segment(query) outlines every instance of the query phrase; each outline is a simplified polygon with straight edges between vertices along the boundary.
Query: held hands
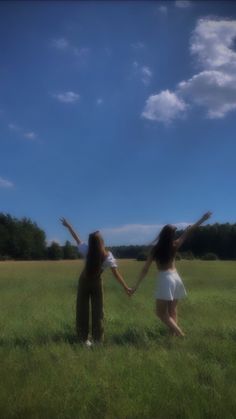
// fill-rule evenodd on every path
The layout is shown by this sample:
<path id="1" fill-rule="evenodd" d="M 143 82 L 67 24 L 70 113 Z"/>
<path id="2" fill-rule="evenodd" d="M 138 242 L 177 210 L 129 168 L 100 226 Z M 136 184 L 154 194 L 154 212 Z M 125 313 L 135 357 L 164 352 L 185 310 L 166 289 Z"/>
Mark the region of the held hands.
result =
<path id="1" fill-rule="evenodd" d="M 126 287 L 125 290 L 126 294 L 130 297 L 133 295 L 137 288 L 136 287 L 130 288 L 132 287 Z"/>
<path id="2" fill-rule="evenodd" d="M 137 289 L 138 288 L 134 287 L 132 288 L 128 288 L 126 291 L 129 297 L 132 297 L 133 293 L 134 294 Z"/>
<path id="3" fill-rule="evenodd" d="M 126 290 L 125 291 L 129 297 L 132 296 L 132 288 L 128 287 L 124 289 Z"/>

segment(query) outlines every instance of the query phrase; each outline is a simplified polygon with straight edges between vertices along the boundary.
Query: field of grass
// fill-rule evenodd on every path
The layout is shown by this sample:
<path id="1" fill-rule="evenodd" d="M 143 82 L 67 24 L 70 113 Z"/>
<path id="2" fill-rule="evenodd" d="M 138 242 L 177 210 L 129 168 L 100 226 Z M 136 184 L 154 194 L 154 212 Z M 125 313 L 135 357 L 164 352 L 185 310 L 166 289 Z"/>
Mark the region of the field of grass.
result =
<path id="1" fill-rule="evenodd" d="M 0 418 L 26 418 L 133 419 L 232 419 L 236 417 L 236 262 L 221 262 L 179 261 L 178 268 L 188 292 L 188 298 L 180 304 L 179 315 L 181 325 L 186 334 L 184 339 L 169 336 L 166 329 L 154 316 L 154 301 L 155 271 L 153 267 L 137 293 L 130 300 L 112 277 L 110 272 L 104 273 L 105 311 L 105 344 L 90 350 L 80 346 L 76 341 L 74 325 L 77 279 L 82 266 L 80 261 L 63 262 L 0 262 Z M 120 261 L 120 269 L 129 284 L 133 284 L 143 262 L 129 261 Z"/>

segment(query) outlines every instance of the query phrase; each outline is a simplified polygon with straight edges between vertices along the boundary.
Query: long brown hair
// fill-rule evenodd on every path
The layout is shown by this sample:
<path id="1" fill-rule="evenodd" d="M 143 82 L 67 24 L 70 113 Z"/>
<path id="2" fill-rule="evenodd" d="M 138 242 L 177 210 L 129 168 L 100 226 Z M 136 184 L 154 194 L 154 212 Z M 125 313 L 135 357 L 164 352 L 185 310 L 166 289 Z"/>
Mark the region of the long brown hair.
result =
<path id="1" fill-rule="evenodd" d="M 105 253 L 104 242 L 98 230 L 97 232 L 92 233 L 89 235 L 88 246 L 88 253 L 87 255 L 85 268 L 86 272 L 89 276 L 94 277 L 98 276 L 101 272 L 102 265 L 104 261 L 105 257 Z"/>
<path id="2" fill-rule="evenodd" d="M 176 250 L 174 246 L 174 243 L 176 227 L 173 226 L 168 224 L 169 225 L 164 226 L 156 240 L 155 239 L 154 243 L 156 242 L 151 251 L 152 256 L 154 260 L 162 265 L 166 264 L 172 260 L 175 256 Z"/>

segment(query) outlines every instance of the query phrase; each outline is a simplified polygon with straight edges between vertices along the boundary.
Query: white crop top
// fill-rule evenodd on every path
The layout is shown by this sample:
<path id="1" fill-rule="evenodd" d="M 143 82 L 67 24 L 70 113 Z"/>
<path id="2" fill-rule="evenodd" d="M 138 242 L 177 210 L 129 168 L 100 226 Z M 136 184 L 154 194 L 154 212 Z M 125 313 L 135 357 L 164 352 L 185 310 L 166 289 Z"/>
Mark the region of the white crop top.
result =
<path id="1" fill-rule="evenodd" d="M 109 268 L 114 267 L 116 268 L 118 266 L 116 260 L 111 252 L 109 251 L 106 258 L 105 259 L 102 265 L 102 270 L 111 267 Z M 78 246 L 78 249 L 81 254 L 84 258 L 86 258 L 88 251 L 88 246 L 85 242 L 81 242 Z"/>

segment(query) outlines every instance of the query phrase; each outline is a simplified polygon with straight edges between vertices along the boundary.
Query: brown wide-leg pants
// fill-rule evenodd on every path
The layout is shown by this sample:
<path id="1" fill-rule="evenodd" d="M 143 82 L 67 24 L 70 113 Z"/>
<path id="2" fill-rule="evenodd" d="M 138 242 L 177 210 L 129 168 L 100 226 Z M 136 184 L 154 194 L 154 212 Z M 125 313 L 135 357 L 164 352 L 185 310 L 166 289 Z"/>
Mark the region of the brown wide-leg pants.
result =
<path id="1" fill-rule="evenodd" d="M 76 327 L 78 336 L 80 341 L 84 342 L 88 339 L 89 329 L 89 325 L 90 301 L 91 303 L 92 325 L 92 336 L 94 341 L 103 341 L 104 330 L 103 325 L 103 291 L 102 280 L 100 276 L 93 278 L 88 277 L 83 271 L 79 279 L 77 296 L 76 313 Z"/>

